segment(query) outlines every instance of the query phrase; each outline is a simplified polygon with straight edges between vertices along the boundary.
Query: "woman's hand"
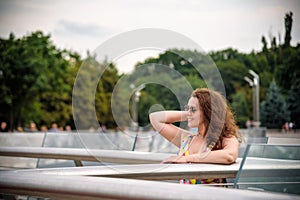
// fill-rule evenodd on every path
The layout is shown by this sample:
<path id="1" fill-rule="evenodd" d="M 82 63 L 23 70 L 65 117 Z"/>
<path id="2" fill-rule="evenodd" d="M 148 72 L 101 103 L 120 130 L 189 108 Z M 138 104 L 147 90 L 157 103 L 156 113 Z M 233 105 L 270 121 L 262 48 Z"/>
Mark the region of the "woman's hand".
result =
<path id="1" fill-rule="evenodd" d="M 172 156 L 168 158 L 163 161 L 162 164 L 173 163 L 187 163 L 187 162 L 184 156 Z"/>

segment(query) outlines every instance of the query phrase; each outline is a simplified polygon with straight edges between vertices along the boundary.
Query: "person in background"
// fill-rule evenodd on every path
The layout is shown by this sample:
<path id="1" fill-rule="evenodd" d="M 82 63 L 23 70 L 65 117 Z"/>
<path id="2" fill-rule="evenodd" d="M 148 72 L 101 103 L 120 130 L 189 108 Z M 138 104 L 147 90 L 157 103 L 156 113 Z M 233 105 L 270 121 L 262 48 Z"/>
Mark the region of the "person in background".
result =
<path id="1" fill-rule="evenodd" d="M 241 141 L 235 119 L 224 97 L 217 92 L 204 88 L 194 90 L 184 111 L 163 111 L 151 113 L 149 116 L 152 126 L 164 137 L 179 148 L 179 154 L 176 156 L 172 156 L 163 161 L 163 163 L 207 163 L 230 164 L 234 163 L 238 156 L 238 150 L 240 141 Z M 186 179 L 180 180 L 180 183 L 189 184 L 226 183 L 226 180 L 218 177 L 211 179 Z M 187 121 L 188 128 L 198 128 L 198 132 L 196 134 L 176 126 L 172 123 Z"/>
<path id="2" fill-rule="evenodd" d="M 61 126 L 57 129 L 59 129 L 59 132 L 64 132 L 64 128 L 65 127 Z"/>
<path id="3" fill-rule="evenodd" d="M 8 130 L 7 123 L 4 121 L 1 122 L 0 132 L 8 132 Z"/>
<path id="4" fill-rule="evenodd" d="M 289 122 L 289 130 L 292 131 L 293 131 L 294 127 L 294 126 L 293 122 Z"/>
<path id="5" fill-rule="evenodd" d="M 296 122 L 295 121 L 291 122 L 293 123 L 293 132 L 296 133 L 296 127 L 297 129 Z"/>
<path id="6" fill-rule="evenodd" d="M 52 123 L 51 128 L 50 127 L 49 132 L 59 132 L 58 126 L 57 123 L 53 122 L 55 123 Z"/>
<path id="7" fill-rule="evenodd" d="M 282 128 L 286 134 L 287 133 L 289 132 L 289 123 L 287 122 L 285 122 L 282 127 Z"/>
<path id="8" fill-rule="evenodd" d="M 48 132 L 48 129 L 46 125 L 42 125 L 40 129 L 41 132 Z"/>
<path id="9" fill-rule="evenodd" d="M 253 120 L 252 119 L 248 119 L 246 122 L 246 126 L 248 129 L 253 128 Z"/>
<path id="10" fill-rule="evenodd" d="M 18 126 L 16 130 L 17 132 L 21 132 L 20 133 L 24 131 L 22 127 L 20 126 Z"/>
<path id="11" fill-rule="evenodd" d="M 31 121 L 28 128 L 25 129 L 26 132 L 38 132 L 38 130 L 36 126 L 35 122 Z"/>
<path id="12" fill-rule="evenodd" d="M 71 126 L 70 125 L 66 125 L 65 128 L 65 132 L 72 132 Z"/>

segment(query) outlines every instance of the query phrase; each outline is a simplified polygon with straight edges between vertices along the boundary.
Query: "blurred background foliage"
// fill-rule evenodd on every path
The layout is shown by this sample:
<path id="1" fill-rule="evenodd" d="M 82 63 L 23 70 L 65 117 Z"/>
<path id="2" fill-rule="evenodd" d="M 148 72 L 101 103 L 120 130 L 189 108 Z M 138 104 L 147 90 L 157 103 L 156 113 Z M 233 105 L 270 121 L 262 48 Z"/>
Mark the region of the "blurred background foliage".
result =
<path id="1" fill-rule="evenodd" d="M 245 127 L 245 123 L 252 115 L 252 89 L 244 79 L 250 69 L 259 74 L 260 80 L 261 125 L 270 128 L 280 128 L 285 121 L 293 121 L 296 125 L 300 125 L 300 107 L 299 103 L 300 95 L 299 65 L 300 61 L 300 44 L 291 47 L 292 13 L 287 13 L 285 17 L 285 32 L 283 43 L 280 36 L 276 37 L 269 33 L 269 38 L 262 36 L 262 51 L 241 54 L 238 50 L 230 48 L 223 50 L 210 52 L 206 54 L 190 49 L 171 49 L 162 53 L 156 58 L 147 58 L 143 63 L 137 63 L 131 77 L 142 77 L 143 80 L 135 80 L 125 79 L 129 83 L 147 82 L 147 78 L 153 76 L 158 81 L 172 82 L 176 87 L 182 99 L 188 100 L 190 92 L 185 90 L 182 86 L 187 79 L 193 88 L 206 87 L 218 88 L 219 83 L 214 80 L 215 74 L 210 74 L 211 58 L 217 67 L 222 77 L 226 92 L 226 97 L 236 116 L 237 122 L 240 127 Z M 36 122 L 38 127 L 45 125 L 49 127 L 53 121 L 62 126 L 70 123 L 75 129 L 72 108 L 72 95 L 74 82 L 80 66 L 84 63 L 87 69 L 85 77 L 91 74 L 97 74 L 97 69 L 106 67 L 98 83 L 95 96 L 95 104 L 89 106 L 82 102 L 83 109 L 90 107 L 95 108 L 99 123 L 109 128 L 117 128 L 111 109 L 111 97 L 116 84 L 125 75 L 119 73 L 115 64 L 107 60 L 97 61 L 96 56 L 89 53 L 86 58 L 82 58 L 78 53 L 72 51 L 59 49 L 52 43 L 50 35 L 45 35 L 41 30 L 17 39 L 12 32 L 7 39 L 0 38 L 0 120 L 8 121 L 11 131 L 18 126 L 26 127 L 32 121 Z M 160 104 L 166 109 L 182 109 L 173 92 L 161 85 L 155 84 L 149 84 L 142 90 L 138 106 L 138 121 L 141 126 L 145 126 L 149 123 L 148 115 L 152 105 Z M 161 73 L 160 65 L 166 66 L 178 72 L 183 76 L 178 76 L 169 72 Z M 130 92 L 130 90 L 123 90 L 118 95 L 120 108 L 130 106 L 122 100 L 122 93 Z M 203 73 L 207 74 L 212 79 L 204 81 L 197 69 L 201 69 Z M 88 80 L 83 85 L 77 87 L 87 88 L 92 86 Z M 91 120 L 87 117 L 81 119 L 83 123 L 87 123 Z M 139 70 L 147 65 L 150 70 Z M 98 77 L 91 76 L 86 79 L 91 80 Z M 76 95 L 87 96 L 84 92 Z M 124 111 L 120 110 L 121 116 Z"/>

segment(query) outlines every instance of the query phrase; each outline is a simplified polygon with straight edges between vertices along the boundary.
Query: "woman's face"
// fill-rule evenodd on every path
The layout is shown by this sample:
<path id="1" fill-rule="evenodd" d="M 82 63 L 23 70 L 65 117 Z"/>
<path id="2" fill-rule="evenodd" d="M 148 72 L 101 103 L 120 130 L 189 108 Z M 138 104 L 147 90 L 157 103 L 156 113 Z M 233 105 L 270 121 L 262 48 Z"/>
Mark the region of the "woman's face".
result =
<path id="1" fill-rule="evenodd" d="M 203 112 L 199 105 L 198 100 L 196 97 L 191 97 L 188 102 L 186 110 L 188 111 L 188 127 L 191 128 L 198 128 L 199 124 L 202 123 L 203 123 Z"/>

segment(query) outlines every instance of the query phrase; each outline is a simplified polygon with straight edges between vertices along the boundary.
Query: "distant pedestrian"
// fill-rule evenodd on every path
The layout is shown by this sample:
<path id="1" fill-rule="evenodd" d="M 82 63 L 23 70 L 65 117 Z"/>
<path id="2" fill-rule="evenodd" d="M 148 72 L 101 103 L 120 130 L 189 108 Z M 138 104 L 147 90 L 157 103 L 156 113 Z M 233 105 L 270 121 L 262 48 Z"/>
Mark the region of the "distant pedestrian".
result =
<path id="1" fill-rule="evenodd" d="M 55 123 L 52 123 L 51 128 L 50 127 L 49 132 L 59 132 L 58 126 L 57 123 L 53 122 Z"/>
<path id="2" fill-rule="evenodd" d="M 249 118 L 246 122 L 246 126 L 248 129 L 253 128 L 253 121 L 250 119 Z"/>
<path id="3" fill-rule="evenodd" d="M 42 125 L 40 129 L 41 129 L 41 132 L 48 132 L 48 129 L 46 125 Z"/>
<path id="4" fill-rule="evenodd" d="M 65 132 L 72 132 L 71 126 L 70 125 L 66 125 L 65 128 Z"/>
<path id="5" fill-rule="evenodd" d="M 296 125 L 295 121 L 291 122 L 289 124 L 290 131 L 294 131 L 292 132 L 296 133 Z"/>
<path id="6" fill-rule="evenodd" d="M 293 129 L 293 122 L 289 122 L 289 130 L 292 131 Z"/>
<path id="7" fill-rule="evenodd" d="M 4 120 L 3 122 L 1 122 L 0 132 L 8 132 L 8 129 L 7 124 Z"/>
<path id="8" fill-rule="evenodd" d="M 282 125 L 282 129 L 286 134 L 289 130 L 289 124 L 290 123 L 286 122 Z"/>
<path id="9" fill-rule="evenodd" d="M 64 132 L 64 128 L 65 127 L 61 126 L 57 129 L 59 129 L 59 132 Z"/>
<path id="10" fill-rule="evenodd" d="M 18 132 L 23 132 L 24 131 L 22 127 L 20 126 L 18 126 L 16 130 Z"/>
<path id="11" fill-rule="evenodd" d="M 35 122 L 30 122 L 29 128 L 25 131 L 30 132 L 38 132 L 38 130 L 36 126 Z"/>

